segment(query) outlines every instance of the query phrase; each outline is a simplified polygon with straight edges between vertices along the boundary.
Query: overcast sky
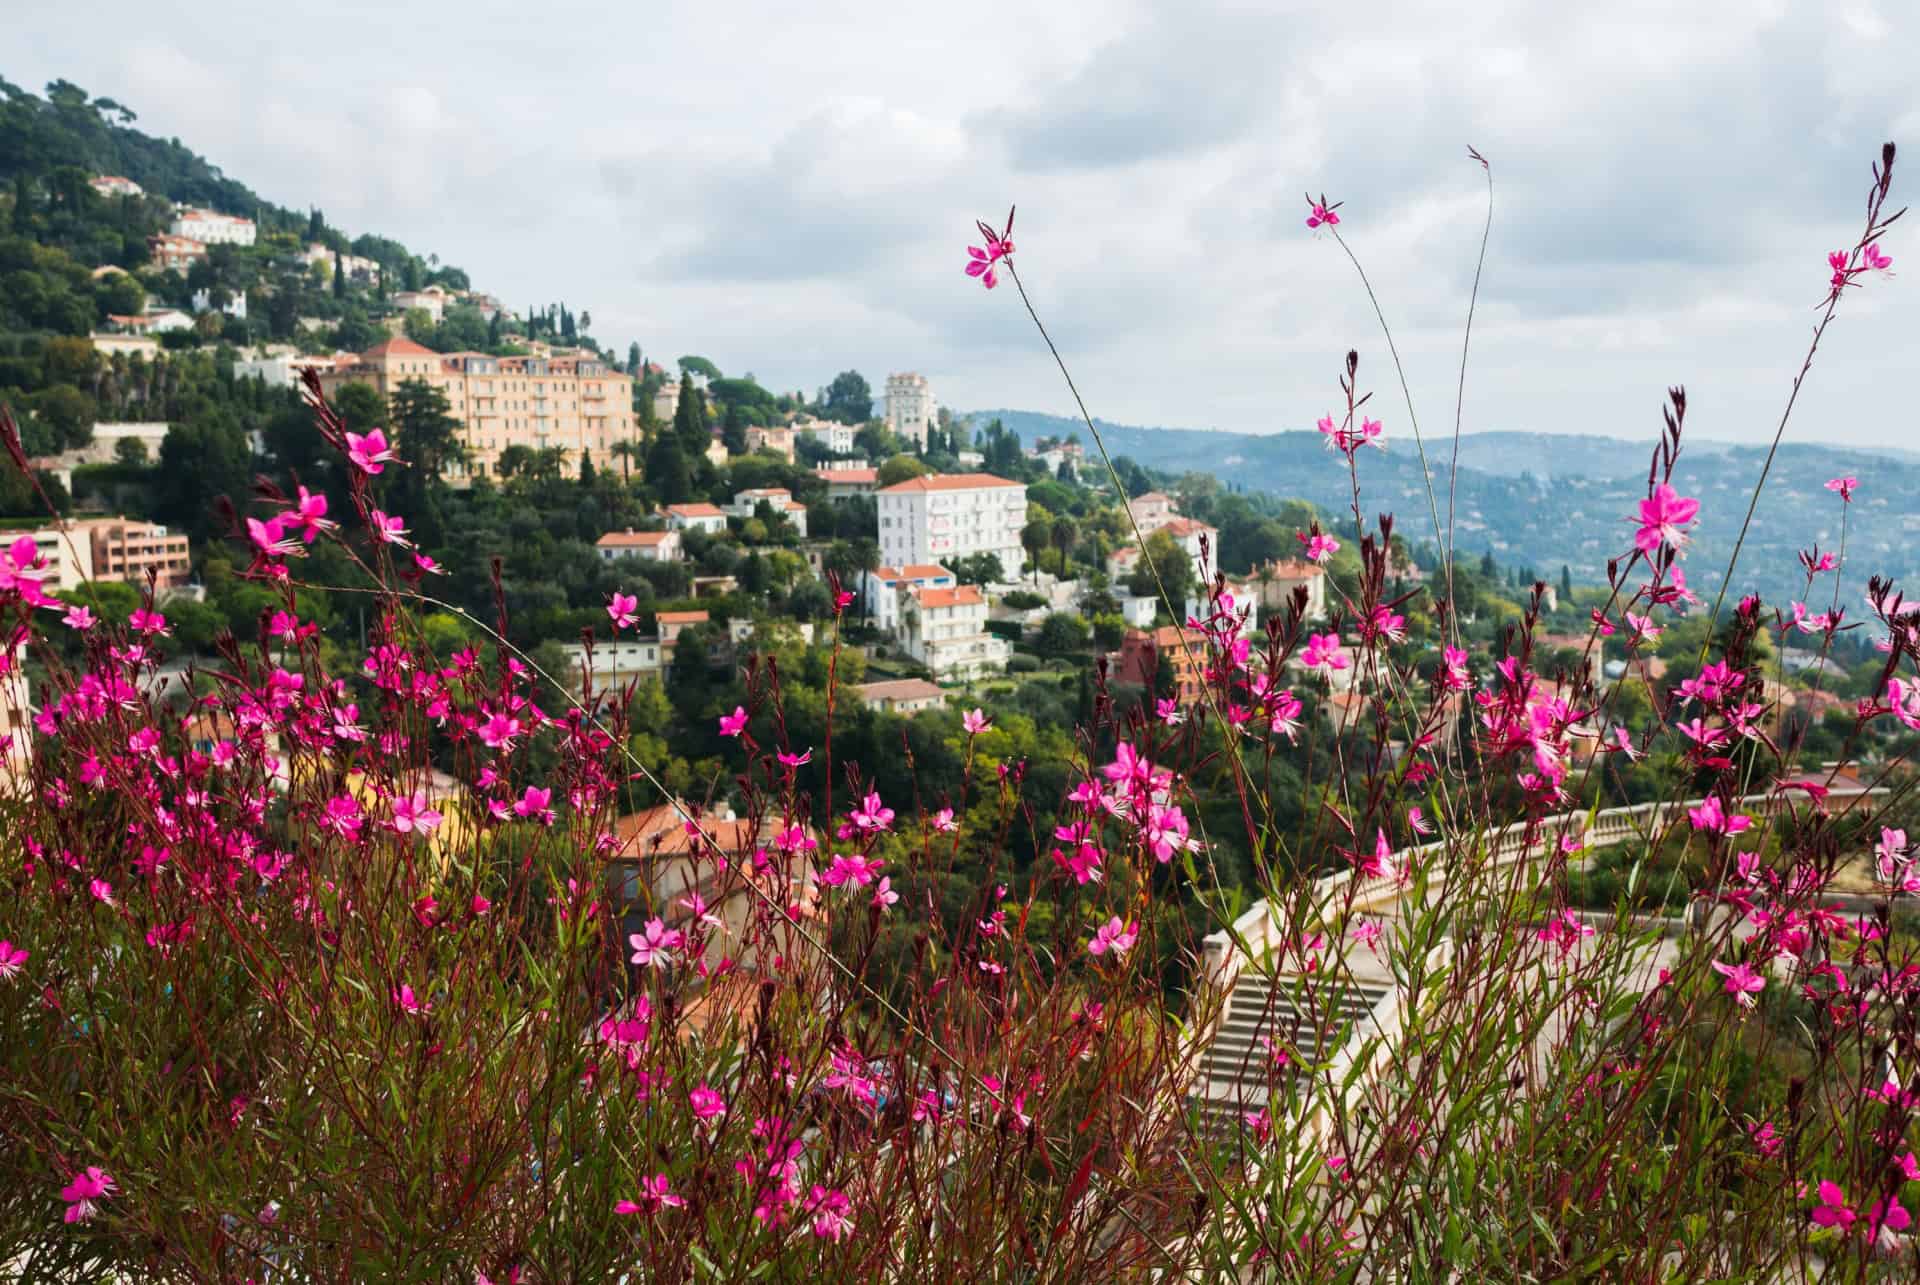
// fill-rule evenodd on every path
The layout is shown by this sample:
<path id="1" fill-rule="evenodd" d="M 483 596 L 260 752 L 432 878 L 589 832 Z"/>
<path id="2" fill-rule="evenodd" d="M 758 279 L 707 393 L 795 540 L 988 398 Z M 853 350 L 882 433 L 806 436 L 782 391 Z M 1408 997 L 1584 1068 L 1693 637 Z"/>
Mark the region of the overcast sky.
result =
<path id="1" fill-rule="evenodd" d="M 1858 236 L 1869 164 L 1886 138 L 1912 146 L 1895 198 L 1920 192 L 1920 10 L 1910 3 L 1308 5 L 847 3 L 362 3 L 299 7 L 201 0 L 190 6 L 114 2 L 45 6 L 9 32 L 0 74 L 34 88 L 59 75 L 130 105 L 149 132 L 177 136 L 270 199 L 440 255 L 515 307 L 563 299 L 619 352 L 634 338 L 656 359 L 696 353 L 776 388 L 814 390 L 841 369 L 923 371 L 944 404 L 1070 412 L 1071 402 L 1008 286 L 988 294 L 961 274 L 973 222 L 1018 202 L 1017 261 L 1096 415 L 1122 422 L 1257 431 L 1306 427 L 1333 404 L 1340 353 L 1357 346 L 1393 434 L 1405 429 L 1378 325 L 1339 246 L 1304 229 L 1303 190 L 1346 201 L 1342 221 L 1394 324 L 1426 431 L 1450 429 L 1461 331 L 1486 194 L 1469 142 L 1493 161 L 1496 213 L 1466 398 L 1466 427 L 1653 435 L 1665 385 L 1686 383 L 1701 436 L 1760 441 L 1771 435 L 1825 286 L 1824 255 Z M 1915 445 L 1920 216 L 1888 240 L 1897 275 L 1850 297 L 1802 401 L 1796 439 Z"/>

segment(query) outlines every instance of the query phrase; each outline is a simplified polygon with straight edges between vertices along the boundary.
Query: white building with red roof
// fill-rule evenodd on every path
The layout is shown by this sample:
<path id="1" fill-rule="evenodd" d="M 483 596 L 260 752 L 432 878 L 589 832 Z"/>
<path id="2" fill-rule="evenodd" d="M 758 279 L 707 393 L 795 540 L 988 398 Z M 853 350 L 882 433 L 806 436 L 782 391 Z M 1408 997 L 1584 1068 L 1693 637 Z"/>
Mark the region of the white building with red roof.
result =
<path id="1" fill-rule="evenodd" d="M 722 509 L 709 503 L 700 502 L 665 506 L 664 512 L 667 529 L 675 531 L 698 530 L 716 534 L 725 532 L 727 525 L 727 515 Z"/>
<path id="2" fill-rule="evenodd" d="M 662 562 L 677 562 L 683 559 L 680 531 L 675 530 L 653 531 L 636 531 L 628 527 L 625 531 L 609 532 L 596 541 L 596 548 L 603 560 L 611 562 L 621 558 L 637 558 L 643 560 Z"/>
<path id="3" fill-rule="evenodd" d="M 784 516 L 800 538 L 805 539 L 808 535 L 806 506 L 797 501 L 786 488 L 751 488 L 737 493 L 726 512 L 745 520 L 755 516 L 761 503 L 766 504 L 776 516 Z"/>
<path id="4" fill-rule="evenodd" d="M 878 532 L 882 561 L 893 566 L 942 562 L 949 565 L 977 554 L 995 554 L 1009 578 L 1018 575 L 1025 555 L 1019 537 L 1026 520 L 1026 486 L 984 473 L 924 475 L 877 491 Z"/>
<path id="5" fill-rule="evenodd" d="M 937 680 L 947 681 L 970 678 L 1003 671 L 1012 650 L 1007 639 L 987 632 L 988 605 L 985 593 L 976 584 L 945 588 L 913 586 L 903 594 L 901 621 L 896 633 L 907 653 L 929 670 Z"/>
<path id="6" fill-rule="evenodd" d="M 917 588 L 954 588 L 959 584 L 954 573 L 945 567 L 929 564 L 911 564 L 902 568 L 882 566 L 864 576 L 862 583 L 864 605 L 867 613 L 878 627 L 889 632 L 897 630 L 902 614 L 902 606 L 906 593 Z"/>
<path id="7" fill-rule="evenodd" d="M 229 244 L 244 246 L 254 246 L 257 236 L 257 228 L 253 220 L 239 216 L 229 215 L 208 209 L 192 207 L 181 207 L 176 210 L 170 228 L 171 234 L 206 245 Z"/>

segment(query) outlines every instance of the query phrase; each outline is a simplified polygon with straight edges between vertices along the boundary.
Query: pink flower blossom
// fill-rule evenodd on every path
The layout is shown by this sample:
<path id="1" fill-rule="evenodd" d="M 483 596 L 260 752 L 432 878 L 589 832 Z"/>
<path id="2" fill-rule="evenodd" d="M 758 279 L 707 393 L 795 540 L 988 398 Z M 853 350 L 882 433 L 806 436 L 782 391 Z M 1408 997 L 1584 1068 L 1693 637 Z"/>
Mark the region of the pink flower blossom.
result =
<path id="1" fill-rule="evenodd" d="M 96 1203 L 113 1194 L 116 1188 L 114 1179 L 99 1166 L 89 1166 L 80 1173 L 75 1175 L 69 1184 L 60 1190 L 59 1197 L 69 1205 L 64 1214 L 64 1222 L 70 1225 L 84 1222 L 92 1218 L 97 1211 Z"/>
<path id="2" fill-rule="evenodd" d="M 749 719 L 749 715 L 743 706 L 736 706 L 735 712 L 719 717 L 719 734 L 728 737 L 739 737 L 746 729 Z"/>
<path id="3" fill-rule="evenodd" d="M 0 980 L 12 980 L 20 974 L 31 953 L 26 950 L 15 946 L 10 940 L 0 939 Z"/>
<path id="4" fill-rule="evenodd" d="M 812 1230 L 816 1237 L 839 1242 L 852 1234 L 851 1201 L 845 1194 L 816 1184 L 811 1188 L 806 1207 L 812 1218 Z"/>
<path id="5" fill-rule="evenodd" d="M 689 1105 L 696 1119 L 702 1124 L 707 1124 L 725 1114 L 726 1104 L 722 1095 L 704 1082 L 689 1093 Z"/>
<path id="6" fill-rule="evenodd" d="M 952 833 L 958 828 L 953 809 L 949 807 L 942 807 L 930 819 L 929 823 L 932 830 L 939 833 Z"/>
<path id="7" fill-rule="evenodd" d="M 311 545 L 320 533 L 337 528 L 337 523 L 327 519 L 328 501 L 324 494 L 312 494 L 305 485 L 298 487 L 298 497 L 294 504 L 284 516 L 289 524 L 300 527 L 303 541 Z"/>
<path id="8" fill-rule="evenodd" d="M 97 622 L 90 610 L 84 606 L 74 605 L 67 608 L 62 620 L 67 626 L 84 632 L 92 629 Z"/>
<path id="9" fill-rule="evenodd" d="M 653 1214 L 664 1208 L 685 1206 L 684 1199 L 671 1193 L 669 1177 L 663 1172 L 642 1178 L 639 1185 L 639 1197 L 637 1201 L 623 1199 L 616 1203 L 615 1213 L 623 1216 L 641 1213 Z"/>
<path id="10" fill-rule="evenodd" d="M 1354 925 L 1350 933 L 1354 941 L 1377 953 L 1377 945 L 1382 933 L 1382 927 L 1379 921 L 1374 919 L 1364 919 Z"/>
<path id="11" fill-rule="evenodd" d="M 639 601 L 637 596 L 624 594 L 617 591 L 612 594 L 606 610 L 616 631 L 634 626 L 637 622 L 637 610 Z"/>
<path id="12" fill-rule="evenodd" d="M 985 242 L 984 248 L 968 246 L 969 261 L 966 266 L 966 276 L 981 278 L 984 288 L 991 289 L 997 285 L 995 266 L 1000 260 L 1011 255 L 1014 247 L 1010 239 L 1012 217 L 1011 212 L 1005 229 L 997 233 L 983 222 L 977 224 Z"/>
<path id="13" fill-rule="evenodd" d="M 849 811 L 848 817 L 855 830 L 866 833 L 879 833 L 890 829 L 895 816 L 895 810 L 884 806 L 877 792 L 869 792 L 858 806 Z"/>
<path id="14" fill-rule="evenodd" d="M 1088 952 L 1096 956 L 1111 953 L 1117 957 L 1123 956 L 1132 948 L 1137 937 L 1137 925 L 1131 922 L 1124 923 L 1116 915 L 1099 928 L 1088 946 Z"/>
<path id="15" fill-rule="evenodd" d="M 1712 963 L 1713 969 L 1725 978 L 1724 990 L 1742 1007 L 1751 1008 L 1755 1005 L 1753 996 L 1765 987 L 1765 977 L 1755 972 L 1745 961 L 1730 965 L 1715 959 Z"/>
<path id="16" fill-rule="evenodd" d="M 633 947 L 632 963 L 645 967 L 661 967 L 671 962 L 672 954 L 681 948 L 684 942 L 683 934 L 676 930 L 667 929 L 662 919 L 655 917 L 646 922 L 643 932 L 628 935 L 629 945 Z"/>
<path id="17" fill-rule="evenodd" d="M 963 715 L 962 721 L 963 729 L 970 735 L 979 735 L 988 729 L 992 722 L 978 707 Z"/>
<path id="18" fill-rule="evenodd" d="M 398 796 L 393 800 L 391 825 L 396 832 L 404 834 L 414 833 L 425 835 L 433 833 L 440 825 L 443 819 L 442 814 L 431 807 L 424 792 L 416 792 L 409 796 Z"/>
<path id="19" fill-rule="evenodd" d="M 138 608 L 129 614 L 128 624 L 130 628 L 142 634 L 162 636 L 170 636 L 170 631 L 167 625 L 166 617 L 161 613 L 144 608 Z"/>
<path id="20" fill-rule="evenodd" d="M 1686 542 L 1686 529 L 1695 520 L 1699 507 L 1699 500 L 1680 496 L 1671 485 L 1663 482 L 1655 486 L 1649 498 L 1640 501 L 1636 547 L 1644 553 L 1653 554 L 1662 544 L 1678 551 Z"/>
<path id="21" fill-rule="evenodd" d="M 806 764 L 811 761 L 811 747 L 797 755 L 787 751 L 779 751 L 775 756 L 781 765 L 790 769 L 795 769 Z"/>
<path id="22" fill-rule="evenodd" d="M 1183 722 L 1185 717 L 1180 708 L 1177 698 L 1156 698 L 1155 718 L 1165 726 L 1177 726 Z"/>
<path id="23" fill-rule="evenodd" d="M 1306 226 L 1310 229 L 1316 229 L 1324 225 L 1330 227 L 1337 226 L 1340 221 L 1337 211 L 1338 203 L 1330 206 L 1322 200 L 1318 201 L 1310 201 L 1310 213 L 1306 220 Z"/>
<path id="24" fill-rule="evenodd" d="M 397 456 L 389 449 L 387 439 L 382 429 L 376 428 L 365 435 L 347 432 L 346 437 L 349 458 L 355 467 L 370 475 L 377 475 L 383 472 L 385 462 L 397 462 Z"/>
<path id="25" fill-rule="evenodd" d="M 1817 1225 L 1834 1228 L 1844 1232 L 1850 1228 L 1858 1215 L 1846 1204 L 1844 1191 L 1832 1181 L 1822 1181 L 1818 1186 L 1819 1204 L 1811 1214 L 1812 1221 Z"/>
<path id="26" fill-rule="evenodd" d="M 1718 796 L 1708 796 L 1701 804 L 1688 810 L 1688 817 L 1694 829 L 1712 834 L 1731 835 L 1743 832 L 1752 826 L 1751 818 L 1743 815 L 1725 813 Z"/>
<path id="27" fill-rule="evenodd" d="M 554 813 L 550 805 L 551 799 L 551 789 L 529 786 L 524 789 L 522 797 L 513 804 L 513 813 L 520 818 L 536 820 L 545 825 L 552 825 L 554 821 Z"/>
<path id="28" fill-rule="evenodd" d="M 1863 253 L 1867 267 L 1876 271 L 1885 272 L 1890 269 L 1893 261 L 1891 257 L 1884 254 L 1880 249 L 1877 243 L 1867 245 Z"/>
<path id="29" fill-rule="evenodd" d="M 1296 537 L 1304 547 L 1304 556 L 1310 561 L 1317 564 L 1323 564 L 1341 547 L 1340 541 L 1331 535 L 1315 532 L 1311 536 L 1303 532 L 1297 532 Z"/>
<path id="30" fill-rule="evenodd" d="M 374 509 L 369 511 L 369 520 L 372 533 L 377 541 L 405 548 L 411 548 L 411 541 L 407 538 L 408 534 L 403 518 L 389 515 L 378 509 Z"/>
<path id="31" fill-rule="evenodd" d="M 1311 636 L 1301 655 L 1302 663 L 1311 668 L 1323 666 L 1329 670 L 1347 669 L 1349 661 L 1340 648 L 1339 634 L 1330 632 Z"/>
<path id="32" fill-rule="evenodd" d="M 1844 502 L 1849 502 L 1858 484 L 1856 477 L 1850 475 L 1831 479 L 1824 484 L 1827 490 L 1838 493 Z"/>
<path id="33" fill-rule="evenodd" d="M 403 983 L 392 992 L 392 999 L 396 1006 L 403 1012 L 410 1015 L 423 1015 L 431 1011 L 431 1005 L 419 997 L 410 984 Z"/>
<path id="34" fill-rule="evenodd" d="M 883 913 L 899 902 L 899 894 L 892 890 L 889 877 L 882 877 L 878 882 L 870 900 L 870 905 Z"/>

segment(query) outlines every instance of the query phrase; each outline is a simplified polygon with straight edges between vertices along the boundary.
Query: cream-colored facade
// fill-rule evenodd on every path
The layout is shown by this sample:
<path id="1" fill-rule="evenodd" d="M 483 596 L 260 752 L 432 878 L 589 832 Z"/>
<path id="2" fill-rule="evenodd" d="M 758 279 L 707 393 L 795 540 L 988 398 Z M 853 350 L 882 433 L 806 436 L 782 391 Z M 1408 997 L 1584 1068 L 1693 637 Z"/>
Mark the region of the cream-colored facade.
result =
<path id="1" fill-rule="evenodd" d="M 562 451 L 567 472 L 577 474 L 584 454 L 590 452 L 602 468 L 611 462 L 613 444 L 638 436 L 632 405 L 632 378 L 592 356 L 505 357 L 469 352 L 442 354 L 398 336 L 380 344 L 320 378 L 329 398 L 348 382 L 364 382 L 389 399 L 401 383 L 418 379 L 445 392 L 452 415 L 463 422 L 462 440 L 470 458 L 463 464 L 450 465 L 446 474 L 452 485 L 464 485 L 476 474 L 494 475 L 500 454 L 514 444 L 536 451 L 554 447 Z"/>

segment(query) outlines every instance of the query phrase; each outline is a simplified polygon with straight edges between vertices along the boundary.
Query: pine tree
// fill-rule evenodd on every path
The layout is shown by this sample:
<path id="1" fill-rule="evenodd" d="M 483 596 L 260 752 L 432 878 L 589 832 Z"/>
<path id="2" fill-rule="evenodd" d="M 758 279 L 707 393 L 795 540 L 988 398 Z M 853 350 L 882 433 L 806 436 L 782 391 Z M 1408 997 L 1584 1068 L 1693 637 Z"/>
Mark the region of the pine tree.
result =
<path id="1" fill-rule="evenodd" d="M 627 373 L 633 376 L 637 379 L 643 377 L 641 349 L 637 342 L 632 342 L 629 347 L 627 363 Z"/>
<path id="2" fill-rule="evenodd" d="M 1560 580 L 1560 595 L 1563 605 L 1571 601 L 1572 585 L 1570 567 L 1563 564 Z"/>
<path id="3" fill-rule="evenodd" d="M 345 293 L 345 275 L 342 257 L 337 250 L 333 257 L 332 292 L 335 298 L 343 298 Z"/>
<path id="4" fill-rule="evenodd" d="M 675 414 L 673 435 L 677 440 L 683 453 L 690 458 L 703 456 L 711 443 L 711 432 L 704 395 L 689 375 L 682 375 L 681 393 Z"/>
<path id="5" fill-rule="evenodd" d="M 692 489 L 691 472 L 677 436 L 673 434 L 660 434 L 646 460 L 645 480 L 658 502 L 666 504 L 686 502 L 690 497 Z"/>
<path id="6" fill-rule="evenodd" d="M 592 460 L 590 450 L 584 450 L 582 456 L 580 471 L 580 481 L 584 489 L 591 489 L 597 481 L 597 475 Z"/>
<path id="7" fill-rule="evenodd" d="M 722 440 L 730 454 L 737 455 L 745 454 L 748 448 L 747 437 L 747 422 L 745 412 L 738 403 L 730 402 L 726 404 L 722 428 Z"/>

